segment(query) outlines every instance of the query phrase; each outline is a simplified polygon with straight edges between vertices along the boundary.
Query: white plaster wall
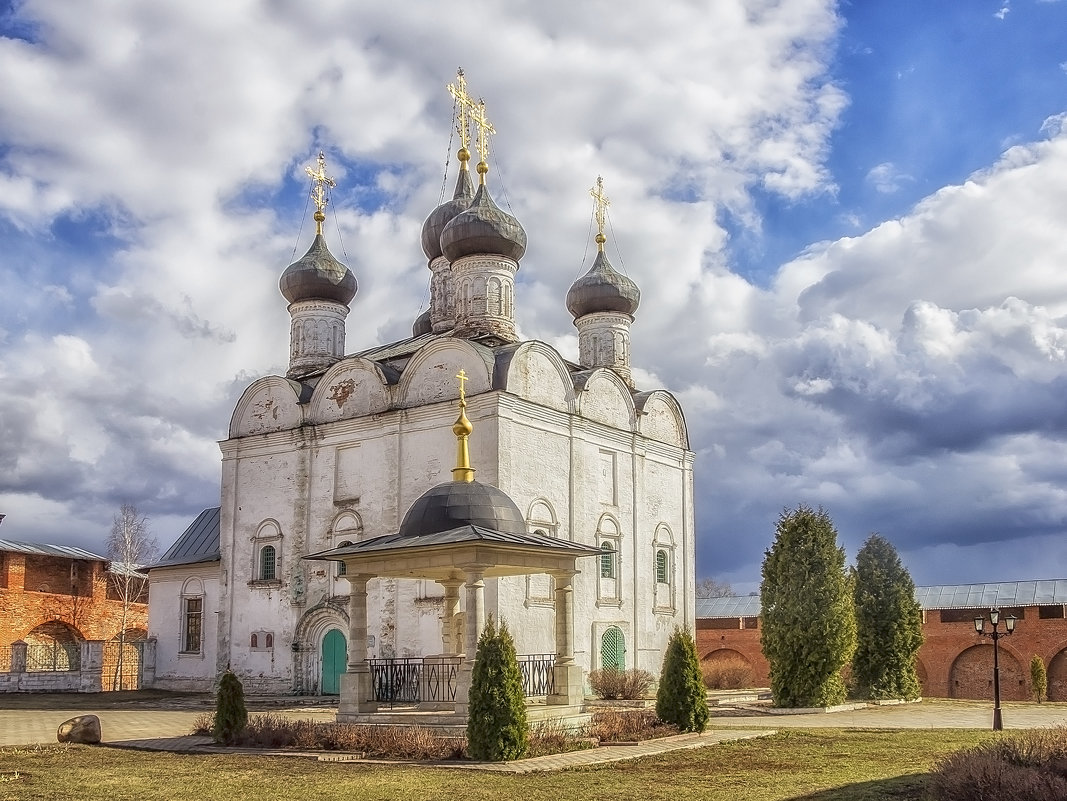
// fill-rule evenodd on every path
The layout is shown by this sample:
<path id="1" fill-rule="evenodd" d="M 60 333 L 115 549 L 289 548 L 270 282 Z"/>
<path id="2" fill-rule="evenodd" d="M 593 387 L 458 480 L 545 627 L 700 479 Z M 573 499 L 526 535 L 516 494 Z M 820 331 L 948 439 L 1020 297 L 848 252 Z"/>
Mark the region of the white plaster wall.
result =
<path id="1" fill-rule="evenodd" d="M 220 596 L 218 562 L 197 565 L 155 569 L 150 571 L 148 620 L 149 636 L 156 638 L 156 672 L 153 687 L 166 690 L 208 692 L 212 690 L 216 676 L 218 611 Z M 203 588 L 202 649 L 201 654 L 181 654 L 183 621 L 182 590 L 189 578 L 198 578 Z"/>

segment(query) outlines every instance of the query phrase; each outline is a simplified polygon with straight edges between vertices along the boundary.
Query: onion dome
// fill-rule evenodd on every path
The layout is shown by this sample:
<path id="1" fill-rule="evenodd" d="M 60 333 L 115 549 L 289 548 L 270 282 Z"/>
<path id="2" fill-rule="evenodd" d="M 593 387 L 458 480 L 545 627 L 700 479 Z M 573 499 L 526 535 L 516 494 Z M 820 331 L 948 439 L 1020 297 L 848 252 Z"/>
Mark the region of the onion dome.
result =
<path id="1" fill-rule="evenodd" d="M 596 239 L 601 247 L 589 271 L 574 282 L 568 292 L 566 303 L 568 309 L 575 319 L 591 313 L 602 312 L 618 312 L 632 317 L 637 309 L 640 301 L 640 290 L 632 280 L 614 270 L 602 248 L 601 235 Z"/>
<path id="2" fill-rule="evenodd" d="M 470 207 L 474 196 L 473 183 L 466 165 L 470 157 L 466 148 L 461 148 L 458 155 L 461 165 L 453 198 L 434 209 L 423 223 L 421 238 L 422 248 L 429 262 L 442 255 L 440 240 L 443 229 L 456 216 Z"/>
<path id="3" fill-rule="evenodd" d="M 426 310 L 414 322 L 412 331 L 412 335 L 416 337 L 431 333 L 432 327 L 430 311 Z"/>
<path id="4" fill-rule="evenodd" d="M 488 254 L 497 254 L 518 262 L 524 254 L 527 243 L 526 233 L 517 219 L 499 208 L 492 199 L 484 182 L 479 187 L 469 208 L 456 216 L 445 226 L 440 237 L 441 250 L 451 263 L 465 256 Z"/>
<path id="5" fill-rule="evenodd" d="M 355 296 L 358 286 L 356 279 L 352 272 L 331 254 L 321 232 L 316 234 L 310 249 L 297 261 L 288 266 L 280 277 L 279 286 L 281 293 L 290 304 L 308 300 L 328 300 L 348 305 Z"/>
<path id="6" fill-rule="evenodd" d="M 468 525 L 473 525 L 509 534 L 527 534 L 527 525 L 520 510 L 507 494 L 494 486 L 474 481 L 452 481 L 435 486 L 418 498 L 406 513 L 398 533 L 402 537 L 413 537 L 435 534 Z"/>

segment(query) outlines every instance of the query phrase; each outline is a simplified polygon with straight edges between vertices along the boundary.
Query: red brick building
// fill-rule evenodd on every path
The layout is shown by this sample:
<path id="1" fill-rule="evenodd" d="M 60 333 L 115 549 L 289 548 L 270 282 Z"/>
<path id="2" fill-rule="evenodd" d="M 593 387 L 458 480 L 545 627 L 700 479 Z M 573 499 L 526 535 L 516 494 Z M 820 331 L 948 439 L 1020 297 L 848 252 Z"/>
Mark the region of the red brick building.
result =
<path id="1" fill-rule="evenodd" d="M 109 576 L 109 563 L 106 558 L 74 547 L 44 545 L 0 540 L 0 650 L 17 641 L 40 645 L 71 644 L 88 640 L 110 641 L 117 638 L 122 628 L 122 603 Z M 136 602 L 128 610 L 126 625 L 127 639 L 143 639 L 147 634 L 147 602 Z M 147 590 L 141 600 L 147 601 Z"/>
<path id="2" fill-rule="evenodd" d="M 918 655 L 918 671 L 925 697 L 992 699 L 993 646 L 991 640 L 978 634 L 973 625 L 974 617 L 987 616 L 990 608 L 999 608 L 1003 618 L 1013 614 L 1018 620 L 1014 635 L 1000 638 L 1001 695 L 1003 700 L 1026 700 L 1030 698 L 1030 662 L 1034 654 L 1042 658 L 1048 674 L 1048 700 L 1067 701 L 1067 579 L 993 584 L 943 585 L 916 588 L 916 599 L 922 608 L 924 643 Z M 698 599 L 696 615 L 697 652 L 707 667 L 744 664 L 750 670 L 754 686 L 769 686 L 769 666 L 760 649 L 760 604 L 758 596 Z"/>

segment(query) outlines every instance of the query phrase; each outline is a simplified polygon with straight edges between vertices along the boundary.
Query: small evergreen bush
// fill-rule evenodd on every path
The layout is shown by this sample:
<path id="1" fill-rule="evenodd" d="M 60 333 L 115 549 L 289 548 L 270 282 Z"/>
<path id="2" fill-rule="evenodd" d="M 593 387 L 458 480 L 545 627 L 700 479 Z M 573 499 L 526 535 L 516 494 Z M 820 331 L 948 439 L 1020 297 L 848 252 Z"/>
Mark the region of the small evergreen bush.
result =
<path id="1" fill-rule="evenodd" d="M 1045 700 L 1047 692 L 1047 674 L 1045 666 L 1040 656 L 1034 655 L 1030 663 L 1031 685 L 1031 691 L 1035 698 L 1039 702 Z"/>
<path id="2" fill-rule="evenodd" d="M 701 732 L 706 728 L 709 717 L 705 686 L 691 632 L 676 626 L 669 640 L 663 664 L 657 696 L 656 713 L 663 722 L 676 725 L 684 732 Z"/>
<path id="3" fill-rule="evenodd" d="M 247 726 L 248 715 L 244 699 L 243 687 L 238 677 L 229 668 L 221 677 L 216 696 L 216 708 L 212 731 L 213 738 L 217 743 L 230 744 Z"/>
<path id="4" fill-rule="evenodd" d="M 589 675 L 589 684 L 595 695 L 599 698 L 607 700 L 634 700 L 643 698 L 655 680 L 653 675 L 647 671 L 638 669 L 622 670 L 615 668 L 607 668 L 593 671 Z"/>
<path id="5" fill-rule="evenodd" d="M 504 622 L 497 628 L 490 614 L 478 643 L 469 694 L 469 707 L 467 728 L 468 752 L 471 760 L 500 761 L 520 758 L 525 754 L 528 744 L 528 729 L 521 675 L 518 666 L 514 642 Z"/>

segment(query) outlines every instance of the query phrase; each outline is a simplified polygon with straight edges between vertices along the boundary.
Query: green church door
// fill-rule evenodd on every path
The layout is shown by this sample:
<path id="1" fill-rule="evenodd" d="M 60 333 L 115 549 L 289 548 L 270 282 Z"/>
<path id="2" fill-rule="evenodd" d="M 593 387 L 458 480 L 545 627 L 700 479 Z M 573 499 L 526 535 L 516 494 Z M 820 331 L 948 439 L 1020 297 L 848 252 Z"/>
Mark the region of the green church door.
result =
<path id="1" fill-rule="evenodd" d="M 625 641 L 623 633 L 619 627 L 613 625 L 604 632 L 601 643 L 601 669 L 615 669 L 620 671 L 625 670 Z"/>
<path id="2" fill-rule="evenodd" d="M 340 690 L 340 675 L 346 671 L 347 665 L 347 646 L 345 637 L 338 629 L 328 631 L 322 642 L 322 668 L 321 693 L 325 695 L 338 695 Z"/>

